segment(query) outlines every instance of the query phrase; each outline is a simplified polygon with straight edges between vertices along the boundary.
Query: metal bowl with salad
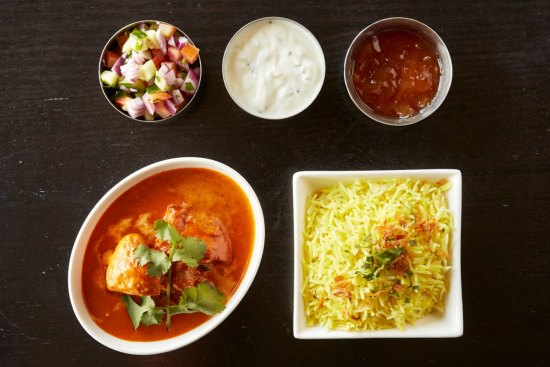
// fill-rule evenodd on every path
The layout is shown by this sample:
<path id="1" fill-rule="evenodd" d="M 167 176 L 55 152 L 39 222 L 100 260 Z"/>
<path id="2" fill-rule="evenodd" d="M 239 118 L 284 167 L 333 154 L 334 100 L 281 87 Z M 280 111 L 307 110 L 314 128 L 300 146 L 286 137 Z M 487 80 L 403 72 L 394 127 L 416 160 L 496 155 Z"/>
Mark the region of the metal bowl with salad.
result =
<path id="1" fill-rule="evenodd" d="M 122 114 L 134 120 L 147 122 L 166 121 L 183 112 L 193 101 L 200 85 L 202 71 L 199 50 L 191 40 L 183 31 L 171 24 L 153 20 L 143 20 L 128 25 L 119 30 L 110 38 L 102 52 L 99 64 L 99 79 L 104 95 L 114 108 Z"/>

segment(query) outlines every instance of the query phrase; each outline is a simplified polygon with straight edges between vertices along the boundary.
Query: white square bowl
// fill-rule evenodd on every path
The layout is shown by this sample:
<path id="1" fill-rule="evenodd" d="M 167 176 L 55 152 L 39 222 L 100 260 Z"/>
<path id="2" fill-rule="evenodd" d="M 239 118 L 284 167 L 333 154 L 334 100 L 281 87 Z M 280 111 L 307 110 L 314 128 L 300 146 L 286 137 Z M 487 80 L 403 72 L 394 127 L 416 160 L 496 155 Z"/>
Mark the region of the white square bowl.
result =
<path id="1" fill-rule="evenodd" d="M 448 169 L 431 169 L 429 170 L 398 170 L 376 171 L 304 171 L 295 173 L 293 177 L 294 250 L 294 296 L 293 329 L 294 337 L 300 339 L 348 339 L 371 338 L 435 338 L 458 337 L 463 335 L 463 316 L 460 255 L 462 189 L 462 179 L 460 170 Z M 423 179 L 431 181 L 446 179 L 452 183 L 452 187 L 446 194 L 449 208 L 453 216 L 454 226 L 452 241 L 450 280 L 450 288 L 445 299 L 445 312 L 441 315 L 431 314 L 417 321 L 415 325 L 407 325 L 402 332 L 399 328 L 371 331 L 353 331 L 329 330 L 320 325 L 312 327 L 306 326 L 306 318 L 301 290 L 303 283 L 303 271 L 301 263 L 303 256 L 303 234 L 305 226 L 305 208 L 306 198 L 314 192 L 323 188 L 334 185 L 340 182 L 349 183 L 359 179 L 390 179 L 392 178 L 404 178 Z"/>

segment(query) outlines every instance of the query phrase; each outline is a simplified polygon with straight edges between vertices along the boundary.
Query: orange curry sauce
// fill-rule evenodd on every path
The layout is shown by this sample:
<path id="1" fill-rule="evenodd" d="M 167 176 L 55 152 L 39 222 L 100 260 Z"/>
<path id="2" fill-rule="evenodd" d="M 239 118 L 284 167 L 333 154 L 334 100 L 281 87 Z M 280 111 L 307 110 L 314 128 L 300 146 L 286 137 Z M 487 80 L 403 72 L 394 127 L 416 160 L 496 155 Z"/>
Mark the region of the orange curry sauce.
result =
<path id="1" fill-rule="evenodd" d="M 404 30 L 395 29 L 384 31 L 369 37 L 361 44 L 356 55 L 353 74 L 353 82 L 355 90 L 360 98 L 376 113 L 382 116 L 393 118 L 398 117 L 403 118 L 413 116 L 429 104 L 434 97 L 438 89 L 440 77 L 440 70 L 437 56 L 433 49 L 417 34 Z"/>
<path id="2" fill-rule="evenodd" d="M 85 303 L 92 318 L 103 330 L 119 338 L 134 341 L 152 341 L 170 338 L 186 332 L 205 322 L 210 316 L 200 313 L 176 315 L 172 317 L 170 330 L 166 331 L 164 320 L 161 325 L 145 326 L 141 325 L 135 331 L 119 293 L 107 291 L 105 276 L 107 265 L 106 257 L 116 246 L 119 239 L 130 233 L 141 233 L 138 220 L 141 216 L 142 222 L 145 214 L 149 214 L 145 223 L 152 226 L 154 221 L 162 218 L 168 205 L 185 202 L 198 209 L 217 217 L 224 223 L 232 243 L 233 261 L 229 264 L 215 264 L 207 274 L 208 279 L 228 298 L 233 294 L 245 273 L 252 252 L 254 239 L 254 220 L 250 204 L 244 192 L 233 180 L 222 174 L 206 169 L 178 169 L 158 174 L 140 182 L 120 196 L 105 212 L 96 226 L 89 240 L 83 264 L 82 286 Z"/>

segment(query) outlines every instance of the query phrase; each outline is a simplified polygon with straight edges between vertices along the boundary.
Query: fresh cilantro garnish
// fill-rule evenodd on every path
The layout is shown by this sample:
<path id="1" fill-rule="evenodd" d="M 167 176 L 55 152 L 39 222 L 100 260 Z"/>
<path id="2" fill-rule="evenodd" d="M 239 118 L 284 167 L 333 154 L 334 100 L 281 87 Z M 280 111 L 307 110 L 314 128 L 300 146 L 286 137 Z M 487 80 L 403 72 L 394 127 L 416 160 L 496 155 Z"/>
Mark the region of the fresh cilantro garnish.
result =
<path id="1" fill-rule="evenodd" d="M 167 272 L 171 268 L 171 263 L 168 257 L 162 252 L 151 248 L 144 244 L 140 244 L 134 251 L 134 255 L 138 261 L 138 265 L 144 266 L 148 263 L 147 274 L 150 276 L 155 277 L 159 277 Z"/>
<path id="2" fill-rule="evenodd" d="M 139 305 L 133 300 L 131 296 L 124 294 L 121 298 L 126 307 L 128 313 L 135 329 L 139 327 L 140 323 L 147 326 L 152 325 L 160 324 L 164 315 L 164 311 L 160 308 L 155 307 L 155 304 L 153 300 L 150 296 L 141 297 L 141 305 Z"/>
<path id="3" fill-rule="evenodd" d="M 204 258 L 206 251 L 206 245 L 204 241 L 198 238 L 192 237 L 183 237 L 176 228 L 164 220 L 159 220 L 154 223 L 155 234 L 157 238 L 169 242 L 172 246 L 170 257 L 171 262 L 181 261 L 192 267 L 197 267 L 199 262 Z"/>
<path id="4" fill-rule="evenodd" d="M 403 248 L 399 247 L 394 247 L 396 248 L 387 249 L 383 251 L 376 253 L 373 254 L 373 257 L 383 264 L 388 264 L 400 255 L 404 253 L 405 251 Z"/>
<path id="5" fill-rule="evenodd" d="M 224 295 L 216 288 L 207 282 L 202 282 L 195 287 L 191 287 L 184 290 L 178 304 L 174 306 L 170 306 L 170 314 L 201 312 L 210 315 L 223 311 L 226 308 L 224 303 L 225 299 Z"/>
<path id="6" fill-rule="evenodd" d="M 131 297 L 125 295 L 122 299 L 125 304 L 133 324 L 136 329 L 140 324 L 147 325 L 159 324 L 166 312 L 166 328 L 170 329 L 170 318 L 172 314 L 182 313 L 201 312 L 211 315 L 222 310 L 224 306 L 224 297 L 217 289 L 208 283 L 201 283 L 196 287 L 185 289 L 178 305 L 170 306 L 171 267 L 173 262 L 181 261 L 191 267 L 197 267 L 206 254 L 206 245 L 204 241 L 198 238 L 182 236 L 176 228 L 165 220 L 157 220 L 154 224 L 155 235 L 158 239 L 169 242 L 171 246 L 169 255 L 141 244 L 134 250 L 134 255 L 140 266 L 148 265 L 147 272 L 149 276 L 158 277 L 166 273 L 166 303 L 169 307 L 155 307 L 154 301 L 149 297 L 142 297 L 142 306 L 137 305 Z"/>
<path id="7" fill-rule="evenodd" d="M 372 281 L 376 279 L 379 275 L 379 274 L 386 266 L 392 262 L 399 256 L 405 252 L 404 248 L 398 247 L 394 247 L 396 248 L 386 249 L 382 251 L 374 253 L 366 258 L 364 263 L 362 266 L 363 271 L 359 272 L 360 275 L 367 280 Z"/>
<path id="8" fill-rule="evenodd" d="M 146 92 L 150 94 L 157 92 L 160 90 L 158 86 L 156 84 L 152 84 L 154 85 L 149 86 L 146 88 Z"/>
<path id="9" fill-rule="evenodd" d="M 190 82 L 186 82 L 185 85 L 185 90 L 189 91 L 193 91 L 194 88 L 192 83 Z"/>
<path id="10" fill-rule="evenodd" d="M 201 312 L 210 315 L 221 312 L 225 309 L 225 297 L 219 290 L 207 282 L 202 282 L 195 287 L 191 287 L 184 290 L 178 304 L 167 307 L 156 307 L 153 299 L 149 296 L 141 297 L 141 305 L 138 305 L 130 295 L 122 295 L 121 298 L 126 307 L 132 323 L 136 330 L 140 324 L 147 326 L 160 324 L 165 313 L 170 315 Z"/>
<path id="11" fill-rule="evenodd" d="M 206 251 L 206 247 L 205 242 L 197 238 L 189 237 L 185 237 L 178 245 L 174 252 L 172 260 L 175 261 L 181 261 L 185 263 L 191 267 L 196 267 L 199 265 L 199 261 L 205 256 Z"/>
<path id="12" fill-rule="evenodd" d="M 173 245 L 177 245 L 177 243 L 183 241 L 183 237 L 175 227 L 167 222 L 168 221 L 164 220 L 159 220 L 155 221 L 154 225 L 154 229 L 156 237 L 164 241 L 168 241 Z"/>

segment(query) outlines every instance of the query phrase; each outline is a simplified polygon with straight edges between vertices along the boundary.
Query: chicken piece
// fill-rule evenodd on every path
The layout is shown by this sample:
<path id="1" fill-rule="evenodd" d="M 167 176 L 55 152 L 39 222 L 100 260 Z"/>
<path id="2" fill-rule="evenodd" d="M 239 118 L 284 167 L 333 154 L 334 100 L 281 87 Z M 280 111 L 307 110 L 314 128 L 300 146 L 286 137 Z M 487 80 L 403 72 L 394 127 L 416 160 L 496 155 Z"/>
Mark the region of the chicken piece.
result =
<path id="1" fill-rule="evenodd" d="M 171 282 L 173 289 L 179 292 L 183 292 L 185 288 L 197 286 L 200 282 L 207 281 L 205 274 L 205 270 L 202 265 L 198 267 L 194 268 L 188 266 L 182 262 L 175 262 L 172 267 L 172 273 Z"/>
<path id="2" fill-rule="evenodd" d="M 137 234 L 128 234 L 121 239 L 117 245 L 110 259 L 106 274 L 106 278 L 107 288 L 112 291 L 130 295 L 143 296 L 154 296 L 160 294 L 160 279 L 147 275 L 147 268 L 139 265 L 132 252 L 141 244 L 146 243 L 143 237 Z"/>
<path id="3" fill-rule="evenodd" d="M 186 203 L 179 205 L 172 205 L 168 206 L 164 219 L 173 225 L 184 236 L 196 237 L 202 239 L 206 244 L 207 248 L 205 256 L 200 263 L 208 263 L 214 261 L 218 261 L 228 263 L 232 262 L 232 245 L 227 230 L 220 219 L 208 215 L 195 210 Z"/>

